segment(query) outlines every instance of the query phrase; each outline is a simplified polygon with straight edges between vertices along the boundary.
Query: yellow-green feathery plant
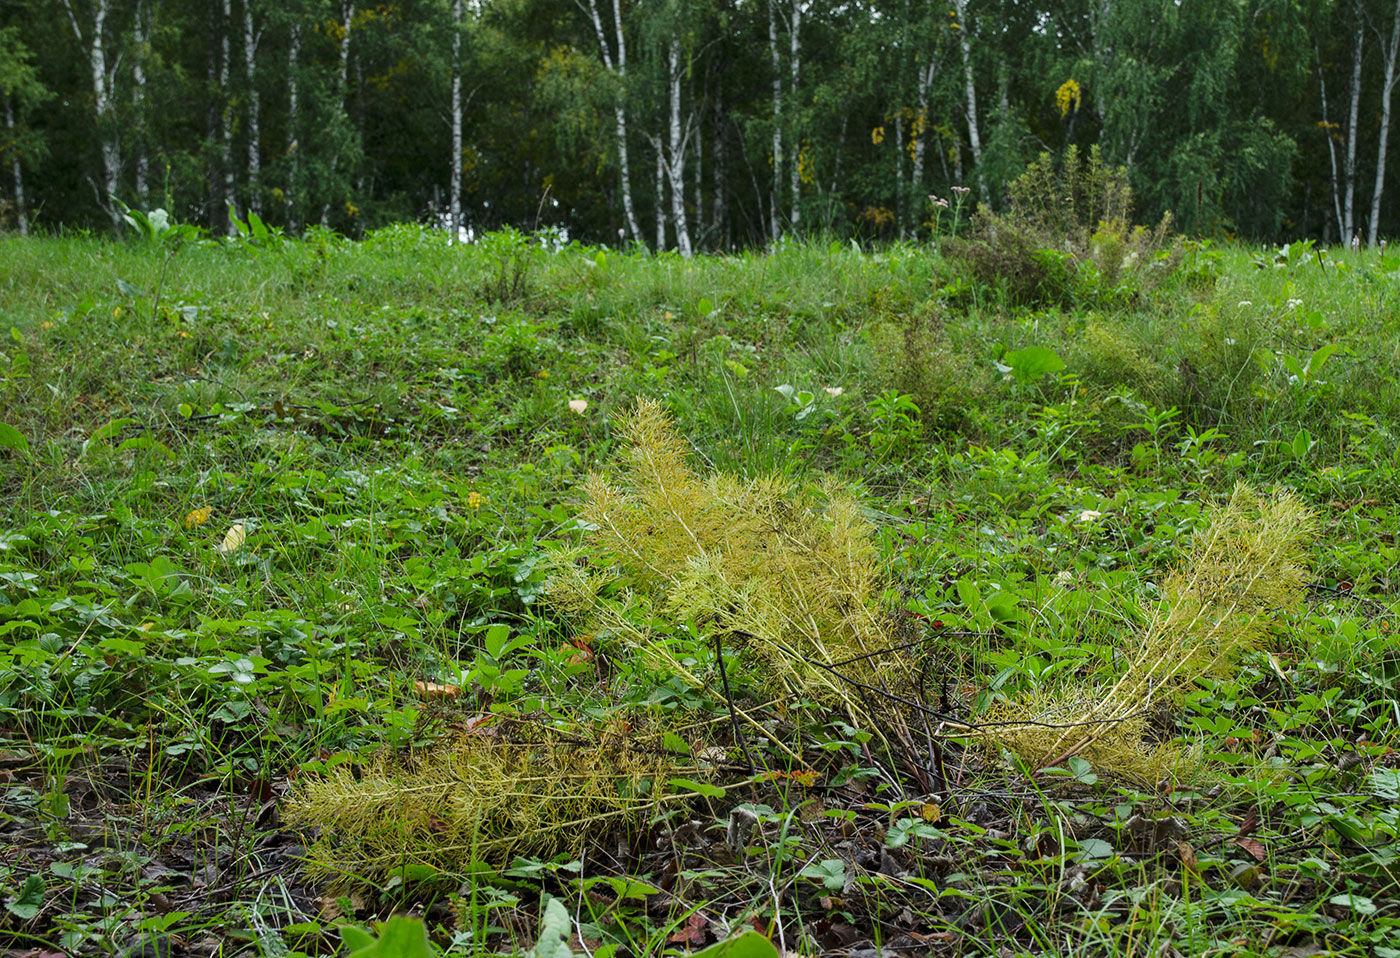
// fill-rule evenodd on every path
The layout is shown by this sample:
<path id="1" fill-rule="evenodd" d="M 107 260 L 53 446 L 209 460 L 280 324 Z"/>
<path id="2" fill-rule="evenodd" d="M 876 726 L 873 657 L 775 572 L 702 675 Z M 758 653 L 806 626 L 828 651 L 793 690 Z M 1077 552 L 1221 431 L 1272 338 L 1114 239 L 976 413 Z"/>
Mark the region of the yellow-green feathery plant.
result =
<path id="1" fill-rule="evenodd" d="M 1298 606 L 1309 575 L 1302 558 L 1315 525 L 1310 511 L 1289 491 L 1267 496 L 1241 484 L 1205 530 L 1198 535 L 1183 569 L 1169 576 L 1162 589 L 1166 600 L 1126 651 L 1122 673 L 1110 680 L 1027 697 L 997 708 L 987 719 L 994 724 L 978 732 L 987 742 L 1007 748 L 1036 767 L 1058 764 L 1077 754 L 1090 760 L 1097 768 L 1155 782 L 1185 758 L 1178 749 L 1148 743 L 1148 718 L 1155 708 L 1173 703 L 1198 680 L 1220 672 L 1258 642 L 1275 611 Z"/>
<path id="2" fill-rule="evenodd" d="M 586 481 L 580 516 L 592 529 L 579 549 L 557 552 L 548 592 L 557 609 L 579 617 L 583 631 L 603 641 L 613 640 L 700 685 L 699 680 L 670 656 L 666 642 L 655 641 L 644 624 L 654 616 L 740 641 L 789 691 L 828 701 L 850 701 L 848 688 L 827 667 L 873 652 L 891 643 L 878 600 L 884 588 L 871 530 L 855 500 L 831 486 L 804 492 L 774 477 L 743 480 L 727 474 L 698 475 L 685 463 L 685 447 L 659 403 L 644 398 L 620 423 L 623 451 L 616 476 L 591 475 Z M 869 658 L 840 670 L 861 681 L 880 682 L 888 665 Z M 603 599 L 605 588 L 617 597 Z"/>
<path id="3" fill-rule="evenodd" d="M 639 744 L 633 728 L 591 734 L 582 729 L 566 737 L 550 729 L 517 727 L 492 735 L 462 735 L 410 763 L 386 757 L 355 771 L 343 767 L 301 780 L 288 801 L 285 822 L 308 833 L 306 868 L 309 875 L 342 886 L 364 884 L 379 887 L 393 874 L 422 878 L 438 872 L 459 875 L 474 863 L 503 866 L 519 855 L 552 856 L 577 853 L 614 827 L 632 827 L 664 803 L 692 800 L 695 794 L 666 784 L 674 776 L 708 779 L 715 772 L 654 745 Z"/>

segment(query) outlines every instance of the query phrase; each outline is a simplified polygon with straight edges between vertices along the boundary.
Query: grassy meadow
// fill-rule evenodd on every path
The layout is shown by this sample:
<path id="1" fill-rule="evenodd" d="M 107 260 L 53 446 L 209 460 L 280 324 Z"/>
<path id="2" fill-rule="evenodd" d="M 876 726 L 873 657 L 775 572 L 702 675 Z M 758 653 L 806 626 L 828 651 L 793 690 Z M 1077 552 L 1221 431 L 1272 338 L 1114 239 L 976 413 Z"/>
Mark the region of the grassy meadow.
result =
<path id="1" fill-rule="evenodd" d="M 391 914 L 418 954 L 684 955 L 751 928 L 787 954 L 1055 956 L 1400 956 L 1400 636 L 1400 453 L 1400 257 L 1296 245 L 1277 250 L 1193 243 L 1095 259 L 1040 255 L 1022 265 L 954 242 L 870 250 L 824 241 L 697 260 L 565 246 L 505 232 L 461 248 L 417 227 L 392 227 L 353 243 L 323 232 L 296 241 L 259 230 L 227 242 L 149 230 L 146 239 L 0 238 L 0 954 L 331 955 L 366 941 Z"/>

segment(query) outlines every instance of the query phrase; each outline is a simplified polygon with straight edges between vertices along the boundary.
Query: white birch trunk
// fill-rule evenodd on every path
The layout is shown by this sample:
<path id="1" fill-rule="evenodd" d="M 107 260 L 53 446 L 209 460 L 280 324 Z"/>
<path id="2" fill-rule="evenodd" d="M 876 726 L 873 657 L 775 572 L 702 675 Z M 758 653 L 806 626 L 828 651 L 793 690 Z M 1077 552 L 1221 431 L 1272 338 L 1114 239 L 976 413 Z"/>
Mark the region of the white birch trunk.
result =
<path id="1" fill-rule="evenodd" d="M 1363 27 L 1358 23 L 1356 36 L 1350 100 L 1350 109 L 1347 136 L 1347 153 L 1344 167 L 1345 185 L 1344 218 L 1342 242 L 1347 245 L 1354 237 L 1356 227 L 1354 215 L 1355 181 L 1355 162 L 1357 142 L 1357 132 L 1361 83 L 1361 75 L 1363 44 Z"/>
<path id="2" fill-rule="evenodd" d="M 903 112 L 896 112 L 894 119 L 895 143 L 895 217 L 899 238 L 904 240 L 907 215 L 907 197 L 905 187 L 904 165 L 905 159 L 903 119 Z"/>
<path id="3" fill-rule="evenodd" d="M 621 188 L 626 228 L 632 240 L 641 240 L 642 234 L 635 211 L 632 190 L 628 144 L 628 120 L 624 103 L 625 89 L 619 89 L 614 105 L 614 131 L 619 161 Z M 626 47 L 619 0 L 613 1 L 613 12 L 617 58 L 613 57 L 602 22 L 597 0 L 587 0 L 587 5 L 580 4 L 594 28 L 605 68 L 617 77 L 620 87 L 625 87 L 626 69 Z"/>
<path id="4" fill-rule="evenodd" d="M 1336 144 L 1332 132 L 1322 59 L 1319 45 L 1315 42 L 1314 47 L 1317 60 L 1317 69 L 1319 80 L 1323 125 L 1329 152 L 1333 206 L 1339 233 L 1343 241 L 1347 239 L 1342 219 L 1340 178 L 1336 152 Z"/>
<path id="5" fill-rule="evenodd" d="M 232 28 L 231 0 L 222 0 L 223 19 L 220 25 L 221 43 L 221 57 L 219 67 L 218 84 L 221 101 L 219 120 L 221 151 L 221 164 L 223 179 L 223 203 L 227 216 L 226 231 L 228 235 L 234 235 L 236 231 L 231 219 L 236 215 L 235 176 L 233 161 L 232 122 L 232 100 L 229 87 L 230 65 L 230 35 Z"/>
<path id="6" fill-rule="evenodd" d="M 27 235 L 28 229 L 22 169 L 17 151 L 11 161 L 18 233 L 22 237 Z M 6 126 L 13 141 L 16 124 L 12 101 L 10 97 L 5 98 L 5 108 Z"/>
<path id="7" fill-rule="evenodd" d="M 261 33 L 255 30 L 252 7 L 253 0 L 243 0 L 244 54 L 245 79 L 248 87 L 248 121 L 247 164 L 248 208 L 261 217 L 260 176 L 261 160 L 260 137 L 260 94 L 256 81 L 255 61 Z"/>
<path id="8" fill-rule="evenodd" d="M 773 125 L 772 146 L 772 161 L 773 183 L 770 199 L 770 233 L 772 242 L 776 244 L 782 234 L 782 222 L 779 195 L 783 162 L 781 63 L 778 42 L 777 0 L 768 0 L 770 53 L 772 65 L 772 121 Z"/>
<path id="9" fill-rule="evenodd" d="M 790 224 L 795 232 L 800 222 L 800 169 L 801 147 L 794 116 L 801 58 L 800 30 L 802 14 L 802 0 L 793 0 L 790 34 L 790 45 L 789 120 L 793 123 L 792 136 L 792 158 L 789 171 L 791 197 Z"/>
<path id="10" fill-rule="evenodd" d="M 1385 49 L 1385 61 L 1384 82 L 1382 88 L 1382 110 L 1378 149 L 1376 177 L 1368 233 L 1368 245 L 1375 247 L 1379 237 L 1380 210 L 1384 187 L 1391 109 L 1391 95 L 1396 82 L 1397 53 L 1400 53 L 1400 0 L 1396 0 L 1392 30 L 1389 42 Z"/>
<path id="11" fill-rule="evenodd" d="M 288 178 L 285 203 L 285 212 L 288 231 L 295 233 L 299 231 L 300 225 L 296 206 L 300 180 L 299 147 L 299 88 L 298 83 L 301 42 L 301 24 L 294 22 L 291 27 L 288 57 L 288 130 L 287 134 Z"/>
<path id="12" fill-rule="evenodd" d="M 463 0 L 453 0 L 453 17 L 451 97 L 451 159 L 449 189 L 449 213 L 450 245 L 459 242 L 461 231 L 461 197 L 462 111 L 460 53 Z"/>
<path id="13" fill-rule="evenodd" d="M 149 207 L 149 190 L 148 186 L 149 166 L 146 139 L 146 88 L 147 82 L 144 66 L 148 37 L 146 29 L 146 5 L 138 1 L 135 16 L 133 34 L 136 49 L 133 59 L 133 91 L 134 123 L 136 138 L 136 154 L 134 164 L 135 186 L 137 203 L 144 210 Z"/>
<path id="14" fill-rule="evenodd" d="M 664 148 L 659 138 L 652 138 L 656 156 L 656 244 L 655 248 L 658 253 L 666 249 L 666 200 L 665 196 L 666 182 Z"/>
<path id="15" fill-rule="evenodd" d="M 682 135 L 681 112 L 681 93 L 680 38 L 672 36 L 668 51 L 669 79 L 669 139 L 667 164 L 671 198 L 671 216 L 678 249 L 682 257 L 689 258 L 693 252 L 689 233 L 685 203 L 685 170 L 688 129 Z"/>
<path id="16" fill-rule="evenodd" d="M 104 29 L 109 10 L 109 0 L 95 0 L 92 32 L 85 37 L 70 0 L 61 0 L 78 42 L 87 48 L 86 56 L 94 94 L 94 112 L 98 131 L 103 172 L 103 189 L 102 202 L 114 228 L 120 229 L 123 219 L 116 203 L 121 164 L 120 144 L 117 138 L 114 97 L 116 62 L 109 63 L 109 53 L 105 44 Z"/>
<path id="17" fill-rule="evenodd" d="M 911 178 L 911 210 L 918 207 L 923 185 L 928 124 L 929 92 L 938 65 L 931 59 L 927 66 L 919 68 L 917 72 L 917 101 L 919 111 L 910 134 L 914 137 L 914 145 Z"/>
<path id="18" fill-rule="evenodd" d="M 982 165 L 982 147 L 979 130 L 976 93 L 971 52 L 970 29 L 967 17 L 967 0 L 953 0 L 958 20 L 958 33 L 964 68 L 969 142 L 972 152 L 979 197 L 986 201 L 988 197 Z"/>

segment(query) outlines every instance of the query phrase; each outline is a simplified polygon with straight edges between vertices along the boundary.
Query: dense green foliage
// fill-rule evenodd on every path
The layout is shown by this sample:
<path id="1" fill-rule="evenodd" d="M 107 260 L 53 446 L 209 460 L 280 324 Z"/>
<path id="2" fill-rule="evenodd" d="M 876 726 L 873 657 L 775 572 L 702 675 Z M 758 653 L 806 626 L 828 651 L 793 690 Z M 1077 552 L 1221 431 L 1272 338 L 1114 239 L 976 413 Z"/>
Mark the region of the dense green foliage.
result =
<path id="1" fill-rule="evenodd" d="M 1002 208 L 1008 184 L 1036 155 L 1099 145 L 1106 164 L 1128 168 L 1146 223 L 1171 210 L 1188 236 L 1376 240 L 1400 226 L 1384 198 L 1400 7 L 1386 0 L 1117 0 L 812 3 L 808 0 L 631 2 L 627 0 L 389 0 L 371 5 L 353 0 L 138 0 L 9 0 L 0 9 L 0 225 L 121 228 L 116 200 L 226 232 L 228 203 L 297 232 L 317 222 L 353 236 L 396 221 L 447 222 L 454 168 L 461 177 L 466 229 L 559 227 L 588 242 L 728 250 L 801 233 L 888 239 L 927 232 L 939 214 L 928 198 L 966 184 L 976 201 Z M 453 158 L 453 76 L 460 82 L 463 143 Z"/>
<path id="2" fill-rule="evenodd" d="M 1397 933 L 1396 582 L 1400 528 L 1399 259 L 1300 244 L 1265 250 L 1185 244 L 1105 282 L 1103 238 L 1055 259 L 1054 283 L 1026 291 L 976 278 L 979 253 L 897 245 L 873 255 L 841 242 L 724 258 L 610 252 L 504 232 L 451 248 L 440 232 L 399 225 L 351 242 L 324 231 L 215 240 L 133 213 L 130 240 L 0 237 L 0 944 L 99 955 L 146 938 L 147 954 L 180 942 L 201 954 L 330 952 L 340 923 L 420 905 L 435 946 L 463 954 L 558 945 L 574 933 L 595 955 L 680 953 L 749 926 L 798 953 L 879 944 L 916 954 L 1393 955 Z M 923 678 L 903 693 L 957 720 L 941 729 L 870 724 L 823 695 L 774 694 L 763 656 L 685 603 L 646 602 L 645 573 L 610 565 L 591 610 L 615 615 L 606 629 L 549 598 L 550 563 L 602 541 L 588 522 L 607 483 L 623 482 L 616 419 L 642 396 L 659 400 L 676 423 L 694 476 L 769 477 L 813 503 L 834 489 L 859 502 L 904 658 Z M 582 722 L 608 735 L 607 762 L 654 727 L 707 771 L 670 782 L 685 800 L 621 828 L 570 835 L 571 856 L 441 867 L 486 846 L 493 822 L 403 821 L 405 848 L 457 836 L 454 856 L 414 857 L 388 875 L 348 875 L 343 899 L 309 890 L 296 867 L 303 839 L 278 827 L 280 797 L 320 781 L 353 789 L 445 742 L 510 743 L 531 726 L 574 735 Z M 1170 636 L 1185 613 L 1162 602 L 1173 576 L 1239 481 L 1294 496 L 1318 521 L 1290 576 L 1309 575 L 1302 603 L 1282 610 L 1229 665 L 1177 684 L 1139 733 L 1184 755 L 1169 778 L 1115 775 L 1079 753 L 1039 769 L 960 732 L 1017 701 L 1050 700 L 1120 673 L 1137 635 Z M 722 684 L 764 733 L 733 738 Z M 630 654 L 627 630 L 664 642 L 665 660 Z M 1237 517 L 1228 544 L 1263 534 Z"/>

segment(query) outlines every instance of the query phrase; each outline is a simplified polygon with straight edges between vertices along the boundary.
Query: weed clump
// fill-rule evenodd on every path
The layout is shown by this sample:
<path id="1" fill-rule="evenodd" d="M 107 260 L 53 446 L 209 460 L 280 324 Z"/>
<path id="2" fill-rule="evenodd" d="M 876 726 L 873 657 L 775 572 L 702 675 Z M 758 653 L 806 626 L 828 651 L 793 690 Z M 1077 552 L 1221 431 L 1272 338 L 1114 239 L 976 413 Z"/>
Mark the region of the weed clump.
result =
<path id="1" fill-rule="evenodd" d="M 925 421 L 937 426 L 955 428 L 966 419 L 967 410 L 985 390 L 986 384 L 971 357 L 954 349 L 941 318 L 927 309 L 874 324 L 865 332 L 871 351 L 871 380 L 876 390 L 892 389 L 913 399 Z"/>
<path id="2" fill-rule="evenodd" d="M 448 740 L 410 762 L 384 756 L 355 771 L 345 767 L 302 780 L 287 803 L 286 823 L 314 834 L 307 848 L 306 870 L 311 877 L 341 885 L 363 883 L 378 886 L 395 874 L 407 879 L 460 874 L 476 862 L 502 866 L 520 855 L 545 857 L 578 853 L 610 828 L 634 824 L 665 802 L 689 797 L 665 786 L 670 776 L 687 775 L 703 778 L 712 774 L 661 749 L 639 747 L 633 735 L 516 727 L 500 730 L 490 727 Z"/>
<path id="3" fill-rule="evenodd" d="M 777 478 L 744 479 L 722 473 L 700 476 L 686 465 L 684 445 L 660 405 L 644 398 L 620 423 L 623 449 L 619 472 L 610 478 L 595 473 L 586 480 L 580 518 L 591 528 L 581 549 L 557 552 L 548 593 L 558 609 L 578 617 L 581 629 L 591 637 L 621 639 L 632 653 L 658 658 L 667 668 L 689 672 L 672 658 L 652 624 L 655 619 L 734 639 L 755 657 L 763 670 L 793 692 L 828 701 L 844 699 L 846 691 L 833 671 L 839 664 L 877 651 L 890 643 L 879 603 L 883 582 L 870 528 L 857 501 L 830 485 L 802 491 Z M 875 677 L 873 658 L 850 665 L 850 676 L 867 681 Z"/>
<path id="4" fill-rule="evenodd" d="M 983 734 L 1038 768 L 1061 763 L 1071 756 L 1082 756 L 1101 770 L 1156 782 L 1182 762 L 1181 750 L 1148 743 L 1150 718 L 1158 707 L 1174 705 L 1195 682 L 1221 673 L 1260 640 L 1274 612 L 1299 605 L 1308 577 L 1302 554 L 1315 526 L 1311 514 L 1295 496 L 1285 491 L 1269 497 L 1240 484 L 1206 530 L 1198 534 L 1183 569 L 1171 575 L 1162 586 L 1165 601 L 1125 652 L 1123 668 L 1116 678 L 1037 693 L 995 708 Z"/>
<path id="5" fill-rule="evenodd" d="M 990 287 L 1001 287 L 1011 304 L 1030 307 L 1116 305 L 1128 303 L 1175 271 L 1181 258 L 1180 245 L 1171 232 L 1172 219 L 1168 212 L 1155 228 L 1131 225 L 1132 193 L 1125 170 L 1104 164 L 1097 147 L 1092 148 L 1086 163 L 1071 145 L 1058 167 L 1048 152 L 1043 154 L 1008 188 L 1008 210 L 997 214 L 982 206 L 974 216 L 968 240 L 949 245 L 949 254 L 963 262 L 977 282 Z"/>

